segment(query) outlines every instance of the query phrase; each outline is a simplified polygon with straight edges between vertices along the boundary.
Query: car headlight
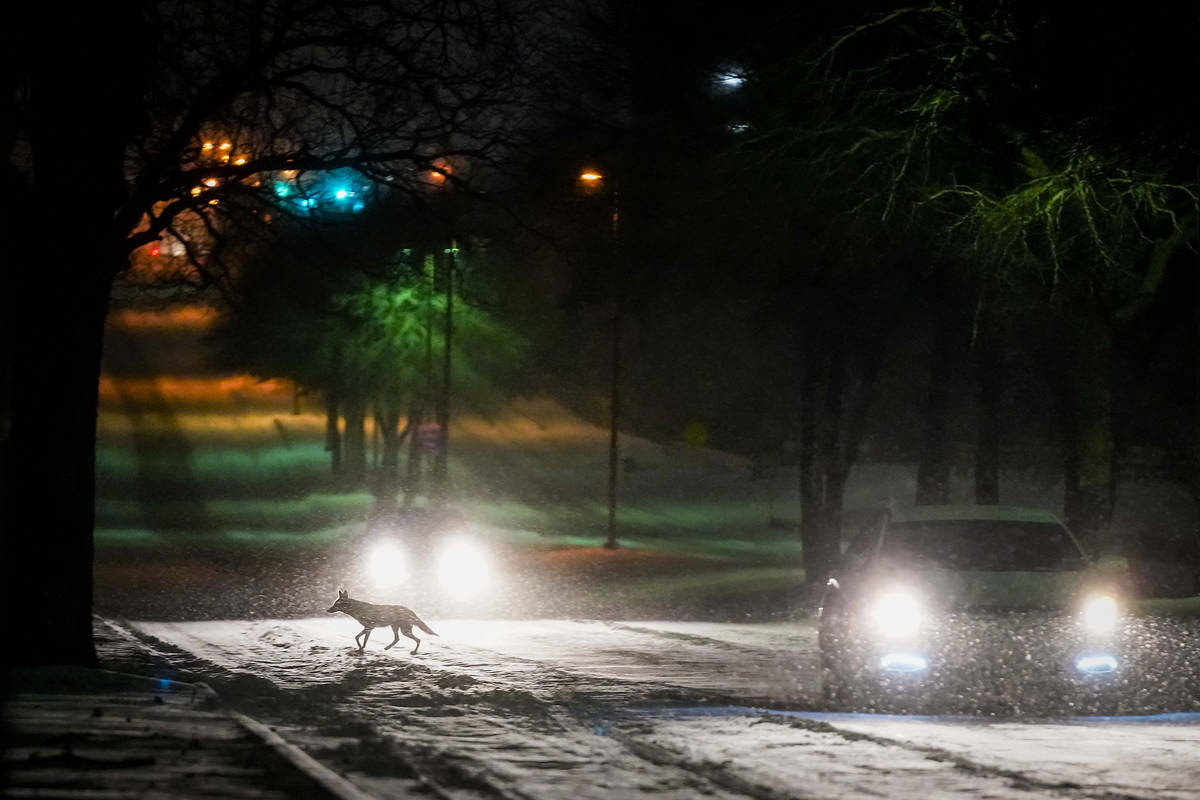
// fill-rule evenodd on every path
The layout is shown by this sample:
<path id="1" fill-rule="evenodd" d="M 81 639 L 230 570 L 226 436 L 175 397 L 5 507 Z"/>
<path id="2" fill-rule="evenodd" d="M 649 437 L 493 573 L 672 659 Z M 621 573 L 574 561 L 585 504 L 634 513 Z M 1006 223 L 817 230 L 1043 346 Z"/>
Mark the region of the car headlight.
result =
<path id="1" fill-rule="evenodd" d="M 461 599 L 472 597 L 490 585 L 493 572 L 491 561 L 486 550 L 471 539 L 458 539 L 446 543 L 438 552 L 436 566 L 438 581 L 443 590 L 452 595 Z"/>
<path id="2" fill-rule="evenodd" d="M 377 588 L 391 588 L 397 586 L 408 577 L 409 560 L 408 553 L 393 541 L 384 540 L 376 543 L 367 551 L 365 566 L 367 574 Z"/>
<path id="3" fill-rule="evenodd" d="M 877 598 L 869 610 L 869 615 L 876 634 L 885 638 L 900 638 L 913 635 L 918 629 L 925 615 L 925 609 L 920 597 L 913 591 L 902 588 L 897 588 L 886 591 Z"/>
<path id="4" fill-rule="evenodd" d="M 1083 625 L 1087 631 L 1098 634 L 1111 632 L 1115 629 L 1119 616 L 1119 610 L 1115 598 L 1110 595 L 1092 595 L 1085 600 L 1081 613 L 1081 618 Z"/>

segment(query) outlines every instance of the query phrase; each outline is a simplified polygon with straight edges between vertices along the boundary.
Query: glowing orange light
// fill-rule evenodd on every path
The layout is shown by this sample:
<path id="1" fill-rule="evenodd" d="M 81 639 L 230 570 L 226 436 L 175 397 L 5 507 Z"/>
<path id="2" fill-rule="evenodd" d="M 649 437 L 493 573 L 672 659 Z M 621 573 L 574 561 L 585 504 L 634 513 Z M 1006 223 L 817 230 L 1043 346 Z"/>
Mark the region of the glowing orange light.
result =
<path id="1" fill-rule="evenodd" d="M 584 171 L 579 175 L 579 179 L 588 183 L 594 183 L 603 180 L 603 175 L 593 171 Z"/>
<path id="2" fill-rule="evenodd" d="M 218 180 L 214 178 L 209 178 L 204 181 L 204 185 L 211 188 L 218 186 Z"/>
<path id="3" fill-rule="evenodd" d="M 110 322 L 119 327 L 130 330 L 164 330 L 175 329 L 204 330 L 215 324 L 218 316 L 215 309 L 206 306 L 192 305 L 163 310 L 122 309 L 111 317 Z"/>
<path id="4" fill-rule="evenodd" d="M 210 141 L 203 142 L 202 149 L 205 151 L 211 151 L 214 147 L 214 143 Z"/>
<path id="5" fill-rule="evenodd" d="M 261 381 L 251 376 L 239 375 L 226 378 L 181 378 L 177 377 L 133 378 L 105 376 L 100 381 L 100 396 L 103 401 L 112 402 L 120 398 L 137 398 L 141 400 L 152 398 L 166 399 L 173 409 L 211 410 L 229 408 L 245 398 L 251 398 L 250 402 L 269 403 L 275 398 L 290 406 L 292 401 L 290 381 Z M 191 421 L 203 425 L 210 421 L 192 417 Z"/>
<path id="6" fill-rule="evenodd" d="M 210 206 L 214 206 L 218 204 L 219 204 L 219 200 L 214 198 L 214 199 L 209 200 L 208 203 Z"/>
<path id="7" fill-rule="evenodd" d="M 436 184 L 444 184 L 453 170 L 452 165 L 443 158 L 438 158 L 433 163 L 429 175 L 430 181 Z"/>
<path id="8" fill-rule="evenodd" d="M 234 162 L 235 165 L 244 165 L 246 162 L 246 158 L 244 157 L 238 157 Z"/>
<path id="9" fill-rule="evenodd" d="M 280 172 L 281 177 L 285 178 L 290 180 L 295 178 L 297 174 L 297 170 L 284 170 Z"/>
<path id="10" fill-rule="evenodd" d="M 203 189 L 201 186 L 195 186 L 190 190 L 191 196 L 197 196 L 202 193 Z"/>
<path id="11" fill-rule="evenodd" d="M 220 146 L 221 151 L 222 150 L 230 150 L 232 146 L 233 145 L 229 142 L 223 142 Z"/>

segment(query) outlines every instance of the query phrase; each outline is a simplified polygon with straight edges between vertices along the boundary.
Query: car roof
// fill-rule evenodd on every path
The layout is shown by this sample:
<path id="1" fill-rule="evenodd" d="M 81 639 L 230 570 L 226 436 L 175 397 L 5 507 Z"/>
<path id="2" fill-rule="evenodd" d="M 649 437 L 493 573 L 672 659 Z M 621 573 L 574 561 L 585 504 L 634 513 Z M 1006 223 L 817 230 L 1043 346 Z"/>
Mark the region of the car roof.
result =
<path id="1" fill-rule="evenodd" d="M 1063 526 L 1062 522 L 1053 512 L 1041 508 L 1017 506 L 991 505 L 923 505 L 904 509 L 893 509 L 890 514 L 890 520 L 898 522 L 956 520 L 1018 521 L 1023 522 L 1048 523 Z"/>

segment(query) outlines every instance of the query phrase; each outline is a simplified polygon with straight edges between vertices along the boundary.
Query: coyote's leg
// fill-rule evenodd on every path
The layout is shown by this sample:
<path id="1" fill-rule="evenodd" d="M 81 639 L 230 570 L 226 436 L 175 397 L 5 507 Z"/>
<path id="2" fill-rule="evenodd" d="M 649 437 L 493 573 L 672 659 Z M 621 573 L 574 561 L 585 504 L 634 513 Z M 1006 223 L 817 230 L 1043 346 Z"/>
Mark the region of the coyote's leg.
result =
<path id="1" fill-rule="evenodd" d="M 364 650 L 370 635 L 372 629 L 369 627 L 365 627 L 355 638 L 356 643 L 359 643 L 359 647 L 360 652 Z M 359 637 L 363 637 L 360 644 L 359 641 Z"/>
<path id="2" fill-rule="evenodd" d="M 416 645 L 410 654 L 417 654 L 421 642 L 422 641 L 413 634 L 411 625 L 401 625 L 400 629 L 404 636 L 415 641 Z"/>
<path id="3" fill-rule="evenodd" d="M 393 641 L 389 644 L 385 646 L 385 650 L 391 649 L 398 641 L 399 637 L 398 626 L 393 624 L 391 627 L 393 631 L 394 637 Z"/>

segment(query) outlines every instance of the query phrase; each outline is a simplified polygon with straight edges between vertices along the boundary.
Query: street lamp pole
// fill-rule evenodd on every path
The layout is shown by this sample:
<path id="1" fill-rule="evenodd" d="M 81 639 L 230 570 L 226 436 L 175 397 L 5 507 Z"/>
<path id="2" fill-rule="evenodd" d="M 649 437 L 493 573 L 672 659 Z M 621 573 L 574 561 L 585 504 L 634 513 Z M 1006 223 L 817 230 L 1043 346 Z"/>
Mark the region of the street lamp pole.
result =
<path id="1" fill-rule="evenodd" d="M 436 493 L 444 496 L 446 490 L 448 463 L 448 448 L 451 394 L 454 287 L 455 272 L 458 252 L 457 241 L 452 239 L 450 248 L 446 250 L 446 267 L 445 290 L 446 303 L 444 323 L 443 373 L 438 413 L 439 435 L 438 446 L 434 466 L 434 480 Z"/>
<path id="2" fill-rule="evenodd" d="M 618 429 L 620 405 L 621 348 L 622 316 L 621 287 L 616 279 L 619 254 L 619 234 L 620 214 L 617 195 L 614 190 L 613 195 L 612 228 L 612 245 L 613 249 L 611 269 L 612 275 L 611 360 L 610 393 L 610 431 L 608 485 L 609 501 L 607 538 L 604 546 L 609 549 L 617 549 L 616 524 L 619 451 L 618 446 Z"/>
<path id="3" fill-rule="evenodd" d="M 608 508 L 607 535 L 603 546 L 608 549 L 618 549 L 617 525 L 619 454 L 618 429 L 620 414 L 621 342 L 622 338 L 622 288 L 618 279 L 618 271 L 620 255 L 620 227 L 621 221 L 619 195 L 616 185 L 597 170 L 587 169 L 580 173 L 579 182 L 586 193 L 593 194 L 601 190 L 606 181 L 610 184 L 609 193 L 612 202 L 611 211 L 611 248 L 609 270 L 611 312 L 610 321 L 610 411 L 608 473 Z"/>

